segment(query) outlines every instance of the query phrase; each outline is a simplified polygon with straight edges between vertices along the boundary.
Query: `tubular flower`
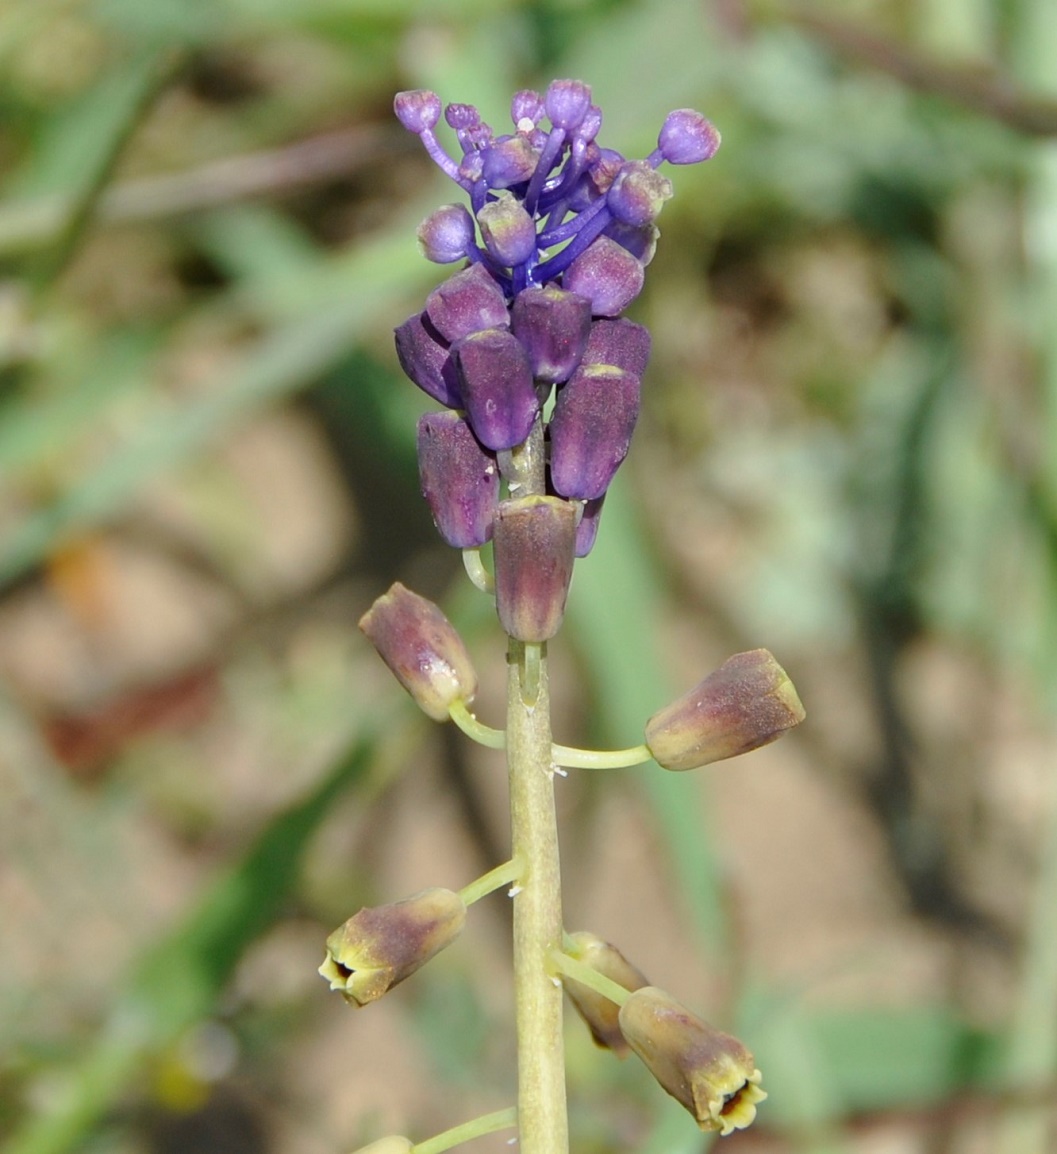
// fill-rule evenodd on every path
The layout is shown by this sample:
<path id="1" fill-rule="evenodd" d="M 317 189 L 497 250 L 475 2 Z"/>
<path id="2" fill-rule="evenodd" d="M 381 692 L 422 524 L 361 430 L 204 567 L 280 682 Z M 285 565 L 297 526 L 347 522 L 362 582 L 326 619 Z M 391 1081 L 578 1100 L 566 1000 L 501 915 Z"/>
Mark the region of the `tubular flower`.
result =
<path id="1" fill-rule="evenodd" d="M 646 986 L 634 991 L 620 1009 L 618 1020 L 621 1032 L 630 1047 L 641 1059 L 662 1087 L 692 1114 L 703 1131 L 719 1131 L 722 1136 L 750 1125 L 755 1120 L 757 1104 L 768 1096 L 760 1087 L 761 1075 L 750 1052 L 738 1039 L 719 1031 L 691 1013 L 667 993 L 655 987 Z"/>
<path id="2" fill-rule="evenodd" d="M 430 295 L 425 307 L 396 330 L 397 353 L 405 373 L 442 406 L 462 412 L 479 446 L 502 467 L 504 453 L 520 445 L 544 417 L 544 405 L 553 387 L 557 390 L 549 493 L 576 506 L 578 556 L 593 545 L 603 495 L 628 448 L 638 409 L 638 390 L 650 348 L 647 330 L 619 316 L 640 292 L 657 237 L 656 221 L 673 188 L 659 166 L 691 164 L 709 159 L 719 146 L 719 133 L 702 114 L 684 109 L 668 114 L 649 157 L 631 160 L 595 142 L 603 120 L 586 83 L 556 79 L 544 93 L 518 91 L 511 101 L 512 133 L 495 133 L 471 104 L 443 104 L 435 93 L 423 90 L 398 93 L 393 106 L 400 122 L 420 139 L 429 156 L 468 197 L 469 210 L 450 204 L 434 212 L 418 229 L 421 250 L 434 263 L 467 263 Z M 435 132 L 442 115 L 458 141 L 460 156 L 448 154 Z M 439 527 L 452 521 L 436 503 L 445 499 L 443 486 L 432 486 L 431 508 Z M 479 527 L 470 535 L 483 540 L 490 534 Z M 464 535 L 444 533 L 451 544 Z"/>

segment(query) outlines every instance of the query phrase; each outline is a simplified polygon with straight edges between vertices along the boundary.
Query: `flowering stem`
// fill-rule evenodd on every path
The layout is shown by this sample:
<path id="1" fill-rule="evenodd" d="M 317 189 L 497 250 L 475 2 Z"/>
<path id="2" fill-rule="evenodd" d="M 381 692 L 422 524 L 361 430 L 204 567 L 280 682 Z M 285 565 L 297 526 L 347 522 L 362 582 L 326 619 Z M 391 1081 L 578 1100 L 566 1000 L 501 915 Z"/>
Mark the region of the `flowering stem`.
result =
<path id="1" fill-rule="evenodd" d="M 567 1154 L 568 1132 L 562 1026 L 562 988 L 552 977 L 550 957 L 562 942 L 560 870 L 552 769 L 550 709 L 546 646 L 539 646 L 539 656 L 526 667 L 524 644 L 510 639 L 508 654 L 507 754 L 511 811 L 512 857 L 525 865 L 514 901 L 514 966 L 518 1064 L 518 1107 L 520 1154 Z M 538 421 L 525 444 L 510 454 L 508 482 L 524 495 L 544 492 L 543 425 Z"/>
<path id="2" fill-rule="evenodd" d="M 464 701 L 458 700 L 449 707 L 449 717 L 466 735 L 479 744 L 496 749 L 504 749 L 506 744 L 506 734 L 501 730 L 497 730 L 479 721 L 469 710 Z"/>
<path id="3" fill-rule="evenodd" d="M 622 768 L 638 765 L 650 759 L 652 755 L 649 749 L 644 745 L 617 750 L 590 750 L 554 744 L 552 748 L 552 758 L 555 764 L 563 767 L 597 769 Z"/>
<path id="4" fill-rule="evenodd" d="M 438 1134 L 423 1142 L 415 1144 L 412 1149 L 414 1154 L 439 1154 L 464 1142 L 517 1124 L 517 1110 L 511 1107 L 506 1109 L 482 1116 Z"/>

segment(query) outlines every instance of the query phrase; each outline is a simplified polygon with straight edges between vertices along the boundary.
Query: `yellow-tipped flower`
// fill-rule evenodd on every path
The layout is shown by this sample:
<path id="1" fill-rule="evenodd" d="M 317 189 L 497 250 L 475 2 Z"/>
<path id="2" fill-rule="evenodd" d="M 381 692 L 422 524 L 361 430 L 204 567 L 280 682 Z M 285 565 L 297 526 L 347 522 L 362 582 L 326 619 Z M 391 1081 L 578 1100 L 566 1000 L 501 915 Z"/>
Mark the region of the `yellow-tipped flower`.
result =
<path id="1" fill-rule="evenodd" d="M 806 714 L 791 680 L 767 649 L 758 649 L 734 655 L 687 694 L 654 715 L 646 725 L 645 742 L 657 763 L 668 770 L 688 770 L 750 751 L 773 741 L 803 720 Z"/>
<path id="2" fill-rule="evenodd" d="M 611 1049 L 621 1060 L 628 1055 L 630 1048 L 621 1031 L 618 1021 L 619 1007 L 612 1001 L 583 983 L 566 975 L 562 979 L 564 987 L 574 1006 L 589 1028 L 596 1043 L 601 1047 Z M 629 991 L 633 991 L 648 985 L 648 979 L 611 944 L 588 932 L 578 932 L 569 936 L 569 954 Z"/>
<path id="3" fill-rule="evenodd" d="M 432 888 L 399 902 L 377 907 L 364 907 L 327 938 L 327 955 L 318 972 L 351 1003 L 361 1006 L 375 1000 L 409 976 L 458 937 L 465 923 L 466 907 L 459 895 L 447 889 Z"/>
<path id="4" fill-rule="evenodd" d="M 719 1131 L 722 1136 L 748 1126 L 755 1120 L 757 1104 L 768 1096 L 760 1087 L 761 1075 L 749 1050 L 738 1040 L 711 1027 L 662 990 L 646 986 L 632 993 L 619 1011 L 619 1025 L 625 1039 L 661 1085 L 694 1116 L 702 1130 Z"/>

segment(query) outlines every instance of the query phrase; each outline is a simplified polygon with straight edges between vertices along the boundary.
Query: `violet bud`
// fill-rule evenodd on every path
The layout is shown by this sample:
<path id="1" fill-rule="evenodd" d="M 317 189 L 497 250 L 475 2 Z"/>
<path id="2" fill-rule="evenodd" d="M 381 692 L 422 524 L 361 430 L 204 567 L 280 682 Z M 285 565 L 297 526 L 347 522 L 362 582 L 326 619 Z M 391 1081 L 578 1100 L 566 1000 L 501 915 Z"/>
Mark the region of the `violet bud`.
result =
<path id="1" fill-rule="evenodd" d="M 666 117 L 658 138 L 658 150 L 665 161 L 678 165 L 692 164 L 710 159 L 718 149 L 721 139 L 719 131 L 700 113 L 691 109 L 681 109 L 672 112 Z"/>
<path id="2" fill-rule="evenodd" d="M 524 642 L 543 642 L 554 636 L 561 626 L 574 563 L 576 509 L 573 504 L 555 497 L 531 496 L 501 501 L 495 521 L 493 537 L 496 605 L 501 624 L 509 636 Z"/>
<path id="3" fill-rule="evenodd" d="M 484 243 L 490 255 L 504 266 L 512 266 L 523 263 L 536 255 L 537 247 L 536 229 L 533 219 L 518 200 L 511 193 L 503 192 L 493 201 L 486 203 L 479 211 L 477 217 Z"/>
<path id="4" fill-rule="evenodd" d="M 521 444 L 527 437 L 539 412 L 540 403 L 534 385 L 528 354 L 514 335 L 504 328 L 494 328 L 470 334 L 452 347 L 459 378 L 460 388 L 473 430 L 483 445 L 492 450 L 506 450 Z"/>
<path id="5" fill-rule="evenodd" d="M 507 189 L 527 181 L 532 177 L 540 158 L 539 153 L 529 138 L 520 134 L 494 140 L 482 153 L 482 175 L 490 189 Z"/>
<path id="6" fill-rule="evenodd" d="M 511 311 L 511 330 L 528 352 L 534 378 L 538 381 L 557 383 L 566 381 L 576 369 L 586 347 L 591 328 L 591 302 L 584 297 L 550 286 L 534 286 L 524 290 L 515 297 Z"/>
<path id="7" fill-rule="evenodd" d="M 610 365 L 618 367 L 641 379 L 645 372 L 649 357 L 651 345 L 650 333 L 646 327 L 625 318 L 602 318 L 594 320 L 581 364 Z"/>
<path id="8" fill-rule="evenodd" d="M 420 248 L 426 258 L 434 263 L 447 264 L 462 260 L 473 250 L 476 236 L 473 217 L 463 205 L 449 204 L 439 208 L 422 222 L 417 233 Z"/>
<path id="9" fill-rule="evenodd" d="M 627 453 L 639 412 L 640 392 L 639 378 L 621 369 L 608 365 L 582 365 L 559 391 L 549 427 L 551 446 L 551 482 L 556 492 L 568 498 L 591 500 L 602 496 Z"/>
<path id="10" fill-rule="evenodd" d="M 445 107 L 444 114 L 446 123 L 456 131 L 460 132 L 475 128 L 482 123 L 478 109 L 472 104 L 457 102 L 451 102 Z"/>
<path id="11" fill-rule="evenodd" d="M 535 128 L 545 113 L 545 105 L 542 96 L 536 91 L 527 89 L 516 92 L 511 101 L 511 119 L 516 128 L 520 131 L 524 131 L 530 127 Z"/>
<path id="12" fill-rule="evenodd" d="M 457 370 L 451 357 L 449 342 L 443 339 L 424 312 L 412 316 L 395 330 L 395 345 L 399 362 L 406 375 L 427 394 L 449 408 L 461 408 L 463 403 L 459 387 Z"/>
<path id="13" fill-rule="evenodd" d="M 318 972 L 351 1003 L 362 1007 L 375 1000 L 412 974 L 458 937 L 465 923 L 466 907 L 459 895 L 444 888 L 432 888 L 398 902 L 376 907 L 364 907 L 328 937 L 326 957 Z"/>
<path id="14" fill-rule="evenodd" d="M 482 264 L 475 263 L 453 275 L 432 291 L 427 298 L 425 311 L 431 323 L 445 340 L 452 342 L 477 331 L 509 326 L 509 316 L 503 291 Z"/>
<path id="15" fill-rule="evenodd" d="M 657 763 L 668 770 L 688 770 L 756 749 L 773 741 L 805 718 L 805 711 L 790 679 L 767 650 L 758 649 L 734 655 L 683 697 L 655 714 L 646 725 L 645 742 Z"/>
<path id="16" fill-rule="evenodd" d="M 468 653 L 457 632 L 438 606 L 396 582 L 385 594 L 378 598 L 360 620 L 359 627 L 400 682 L 424 712 L 436 721 L 447 720 L 451 706 L 457 702 L 471 703 L 477 690 L 477 677 Z"/>
<path id="17" fill-rule="evenodd" d="M 673 196 L 672 182 L 656 171 L 645 161 L 628 161 L 622 166 L 607 193 L 607 207 L 617 220 L 638 227 L 653 223 L 658 217 L 665 202 Z"/>
<path id="18" fill-rule="evenodd" d="M 633 226 L 615 219 L 607 224 L 602 234 L 615 241 L 634 256 L 645 268 L 653 259 L 660 234 L 659 229 L 654 225 Z"/>
<path id="19" fill-rule="evenodd" d="M 618 1022 L 619 1007 L 601 994 L 566 974 L 562 979 L 563 985 L 574 1006 L 587 1025 L 596 1043 L 601 1047 L 610 1049 L 621 1059 L 626 1057 L 630 1048 L 621 1031 Z M 569 954 L 629 991 L 634 991 L 649 984 L 648 979 L 615 947 L 587 931 L 570 934 Z"/>
<path id="20" fill-rule="evenodd" d="M 441 102 L 437 93 L 427 90 L 421 89 L 398 92 L 394 99 L 394 111 L 401 124 L 410 132 L 419 135 L 433 128 L 439 120 L 441 109 Z"/>
<path id="21" fill-rule="evenodd" d="M 547 88 L 544 100 L 547 115 L 554 127 L 570 132 L 578 128 L 591 108 L 591 88 L 582 82 L 574 80 L 554 80 Z"/>
<path id="22" fill-rule="evenodd" d="M 761 1076 L 750 1051 L 738 1039 L 719 1031 L 691 1013 L 667 993 L 655 987 L 646 986 L 633 992 L 621 1008 L 618 1019 L 623 1036 L 661 1086 L 693 1115 L 702 1131 L 717 1131 L 723 1136 L 750 1125 L 755 1120 L 757 1104 L 768 1096 L 760 1087 Z"/>
<path id="23" fill-rule="evenodd" d="M 430 507 L 437 529 L 448 544 L 457 548 L 480 547 L 491 538 L 493 517 L 499 501 L 500 479 L 496 458 L 480 445 L 465 418 L 459 413 L 448 411 L 423 415 L 418 422 L 418 458 L 422 492 Z"/>
<path id="24" fill-rule="evenodd" d="M 614 316 L 620 313 L 637 297 L 644 284 L 644 270 L 642 264 L 630 253 L 616 242 L 605 236 L 598 236 L 570 265 L 563 275 L 562 282 L 564 288 L 591 299 L 593 314 L 600 316 Z"/>
<path id="25" fill-rule="evenodd" d="M 593 548 L 596 541 L 603 504 L 605 500 L 604 496 L 584 502 L 582 514 L 576 528 L 575 557 L 580 558 L 587 556 Z"/>

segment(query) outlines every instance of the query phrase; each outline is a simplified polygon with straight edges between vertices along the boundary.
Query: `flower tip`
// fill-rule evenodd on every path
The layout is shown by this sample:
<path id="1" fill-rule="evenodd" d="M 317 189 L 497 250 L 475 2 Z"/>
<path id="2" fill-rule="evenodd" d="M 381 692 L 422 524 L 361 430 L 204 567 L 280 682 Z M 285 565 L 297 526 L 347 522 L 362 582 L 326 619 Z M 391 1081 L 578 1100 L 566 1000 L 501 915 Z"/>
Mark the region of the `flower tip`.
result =
<path id="1" fill-rule="evenodd" d="M 677 165 L 693 164 L 710 159 L 719 148 L 722 139 L 718 130 L 703 114 L 691 109 L 681 109 L 671 112 L 666 119 L 658 137 L 658 148 L 664 160 Z"/>
<path id="2" fill-rule="evenodd" d="M 548 87 L 545 96 L 545 106 L 547 115 L 554 127 L 570 132 L 575 131 L 584 120 L 591 108 L 591 89 L 587 84 L 576 80 L 566 79 L 553 81 Z"/>
<path id="3" fill-rule="evenodd" d="M 434 92 L 424 89 L 401 91 L 394 97 L 394 111 L 401 124 L 409 131 L 418 135 L 433 128 L 440 118 L 441 104 L 439 96 Z"/>

